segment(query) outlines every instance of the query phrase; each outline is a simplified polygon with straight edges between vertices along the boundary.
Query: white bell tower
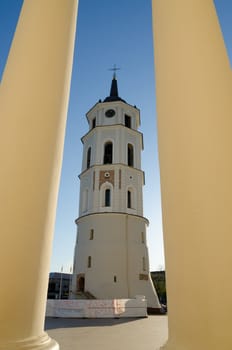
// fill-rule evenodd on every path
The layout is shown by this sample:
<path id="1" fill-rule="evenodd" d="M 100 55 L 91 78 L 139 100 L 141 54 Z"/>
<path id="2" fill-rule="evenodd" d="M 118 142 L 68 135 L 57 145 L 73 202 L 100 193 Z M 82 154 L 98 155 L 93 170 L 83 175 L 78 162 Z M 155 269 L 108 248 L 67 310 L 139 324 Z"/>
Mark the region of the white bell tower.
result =
<path id="1" fill-rule="evenodd" d="M 111 86 L 110 95 L 102 102 L 101 100 L 92 107 L 86 115 L 89 125 L 89 131 L 82 137 L 83 149 L 83 155 L 82 170 L 80 176 L 80 190 L 79 217 L 76 221 L 78 228 L 74 259 L 74 266 L 72 288 L 72 299 L 83 293 L 89 293 L 98 299 L 127 298 L 133 298 L 137 295 L 145 295 L 147 299 L 149 308 L 160 309 L 160 304 L 149 273 L 149 260 L 146 242 L 146 228 L 148 221 L 143 215 L 142 189 L 144 184 L 144 174 L 141 168 L 141 152 L 143 148 L 143 135 L 138 130 L 140 123 L 140 113 L 136 106 L 131 106 L 118 96 L 118 90 L 116 77 L 114 72 Z"/>

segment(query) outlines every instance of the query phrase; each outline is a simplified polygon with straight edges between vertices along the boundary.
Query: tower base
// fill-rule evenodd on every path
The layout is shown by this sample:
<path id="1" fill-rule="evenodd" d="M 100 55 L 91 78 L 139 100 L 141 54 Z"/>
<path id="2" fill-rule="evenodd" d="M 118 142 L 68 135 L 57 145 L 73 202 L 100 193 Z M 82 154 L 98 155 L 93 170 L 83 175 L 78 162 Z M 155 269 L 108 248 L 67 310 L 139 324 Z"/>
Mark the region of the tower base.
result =
<path id="1" fill-rule="evenodd" d="M 128 318 L 147 317 L 147 303 L 146 299 L 142 296 L 137 296 L 133 299 L 104 299 L 100 300 L 94 299 L 85 299 L 57 300 L 53 299 L 47 301 L 46 317 L 71 318 Z"/>
<path id="2" fill-rule="evenodd" d="M 137 295 L 142 295 L 146 297 L 148 308 L 160 309 L 160 304 L 150 276 L 149 269 L 148 249 L 146 243 L 146 226 L 148 222 L 146 218 L 136 215 L 123 213 L 104 212 L 100 213 L 94 213 L 81 217 L 76 221 L 78 226 L 78 243 L 76 247 L 74 262 L 74 269 L 72 283 L 72 290 L 75 296 L 79 292 L 87 292 L 92 294 L 97 299 L 133 299 Z"/>

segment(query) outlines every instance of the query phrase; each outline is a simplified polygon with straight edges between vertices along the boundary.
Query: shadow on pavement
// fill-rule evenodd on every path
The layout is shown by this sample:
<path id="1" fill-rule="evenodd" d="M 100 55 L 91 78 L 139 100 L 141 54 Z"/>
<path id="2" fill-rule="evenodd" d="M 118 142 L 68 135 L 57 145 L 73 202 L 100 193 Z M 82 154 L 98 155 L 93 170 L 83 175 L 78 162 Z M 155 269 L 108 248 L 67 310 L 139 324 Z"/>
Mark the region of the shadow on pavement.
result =
<path id="1" fill-rule="evenodd" d="M 66 318 L 58 318 L 46 317 L 45 322 L 45 330 L 56 329 L 61 328 L 65 328 L 86 327 L 93 327 L 112 326 L 139 320 L 140 318 L 119 318 L 121 319 L 113 318 L 115 319 L 108 318 L 88 319 Z"/>

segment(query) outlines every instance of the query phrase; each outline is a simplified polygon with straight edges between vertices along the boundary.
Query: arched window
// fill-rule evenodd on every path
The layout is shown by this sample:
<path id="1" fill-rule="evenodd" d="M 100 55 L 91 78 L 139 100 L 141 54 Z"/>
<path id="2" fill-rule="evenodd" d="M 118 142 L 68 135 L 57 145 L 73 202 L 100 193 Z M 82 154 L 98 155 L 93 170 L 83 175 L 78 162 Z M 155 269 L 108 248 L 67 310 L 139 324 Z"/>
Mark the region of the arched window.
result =
<path id="1" fill-rule="evenodd" d="M 132 208 L 132 194 L 130 190 L 128 190 L 127 193 L 127 208 Z"/>
<path id="2" fill-rule="evenodd" d="M 113 154 L 113 146 L 112 142 L 107 142 L 104 147 L 104 158 L 103 163 L 106 164 L 112 164 Z"/>
<path id="3" fill-rule="evenodd" d="M 127 115 L 125 115 L 125 126 L 129 128 L 131 128 L 131 117 Z"/>
<path id="4" fill-rule="evenodd" d="M 89 147 L 87 153 L 87 170 L 90 166 L 91 158 L 91 147 Z"/>
<path id="5" fill-rule="evenodd" d="M 90 235 L 89 239 L 92 240 L 94 239 L 94 229 L 91 229 L 90 231 Z"/>
<path id="6" fill-rule="evenodd" d="M 141 232 L 141 243 L 145 243 L 145 239 L 144 232 Z"/>
<path id="7" fill-rule="evenodd" d="M 133 145 L 129 144 L 128 143 L 128 148 L 127 152 L 128 158 L 128 166 L 134 166 L 134 152 Z"/>
<path id="8" fill-rule="evenodd" d="M 105 205 L 106 207 L 110 207 L 111 205 L 111 193 L 110 189 L 106 189 L 105 192 Z"/>

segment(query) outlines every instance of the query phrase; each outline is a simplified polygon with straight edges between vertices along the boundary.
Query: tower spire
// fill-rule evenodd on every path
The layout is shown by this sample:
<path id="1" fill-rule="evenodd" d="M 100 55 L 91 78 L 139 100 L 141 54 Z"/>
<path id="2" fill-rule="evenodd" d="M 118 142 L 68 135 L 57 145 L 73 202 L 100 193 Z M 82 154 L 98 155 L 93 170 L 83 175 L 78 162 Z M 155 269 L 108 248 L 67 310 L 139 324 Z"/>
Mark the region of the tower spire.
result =
<path id="1" fill-rule="evenodd" d="M 121 69 L 115 66 L 117 65 L 115 63 L 112 69 L 111 67 L 109 70 L 113 71 L 113 76 L 111 84 L 110 94 L 109 96 L 105 98 L 104 102 L 121 101 L 125 102 L 124 100 L 119 97 L 118 93 L 118 89 L 116 75 L 116 71 Z"/>
<path id="2" fill-rule="evenodd" d="M 118 98 L 116 97 L 118 97 L 118 93 L 117 80 L 115 76 L 114 77 L 113 75 L 112 84 L 111 82 L 110 97 Z M 115 73 L 113 74 L 115 75 Z"/>
<path id="3" fill-rule="evenodd" d="M 114 72 L 113 75 L 112 83 L 111 84 L 110 97 L 118 97 L 118 89 L 117 85 L 116 72 L 118 70 L 120 70 L 120 68 L 116 67 L 116 64 L 114 64 L 113 68 L 108 69 Z"/>

